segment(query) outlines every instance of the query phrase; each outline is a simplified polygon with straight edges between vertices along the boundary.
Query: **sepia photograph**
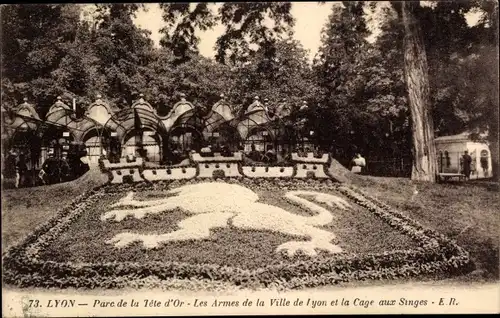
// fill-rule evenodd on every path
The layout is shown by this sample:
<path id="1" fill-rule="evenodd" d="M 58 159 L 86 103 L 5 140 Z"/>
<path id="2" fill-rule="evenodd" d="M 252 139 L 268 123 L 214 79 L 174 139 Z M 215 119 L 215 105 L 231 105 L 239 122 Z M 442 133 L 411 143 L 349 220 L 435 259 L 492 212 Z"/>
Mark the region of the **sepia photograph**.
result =
<path id="1" fill-rule="evenodd" d="M 2 317 L 180 316 L 203 315 L 500 313 L 499 88 L 499 21 L 497 0 L 460 0 L 454 1 L 389 1 L 98 3 L 1 4 L 1 129 Z"/>

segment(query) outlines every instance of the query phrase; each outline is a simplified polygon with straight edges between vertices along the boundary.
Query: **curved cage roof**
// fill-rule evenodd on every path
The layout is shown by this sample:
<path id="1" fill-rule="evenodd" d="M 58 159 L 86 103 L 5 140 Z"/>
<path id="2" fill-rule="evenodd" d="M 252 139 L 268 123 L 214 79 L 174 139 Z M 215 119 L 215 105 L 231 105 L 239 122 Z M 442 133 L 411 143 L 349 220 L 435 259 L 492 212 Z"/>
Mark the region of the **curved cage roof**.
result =
<path id="1" fill-rule="evenodd" d="M 101 124 L 101 125 L 105 125 L 108 120 L 113 116 L 113 114 L 119 111 L 119 109 L 112 106 L 108 103 L 102 99 L 101 95 L 97 95 L 97 99 L 86 109 L 85 114 L 86 116 L 95 120 Z"/>
<path id="2" fill-rule="evenodd" d="M 46 123 L 59 126 L 69 130 L 74 134 L 76 140 L 83 141 L 88 133 L 93 130 L 98 130 L 100 134 L 107 129 L 104 126 L 96 120 L 92 118 L 87 115 L 83 115 L 79 117 L 75 117 L 77 116 L 71 108 L 65 108 L 61 107 L 59 108 L 55 108 L 47 117 Z"/>
<path id="3" fill-rule="evenodd" d="M 197 107 L 185 112 L 177 118 L 170 130 L 171 131 L 179 127 L 190 127 L 200 132 L 201 133 L 206 125 L 206 118 L 202 114 L 201 110 Z"/>
<path id="4" fill-rule="evenodd" d="M 225 121 L 229 121 L 235 118 L 235 116 L 233 112 L 233 107 L 224 99 L 224 95 L 222 93 L 221 95 L 221 100 L 214 104 L 211 110 L 211 112 L 215 113 L 221 116 Z"/>
<path id="5" fill-rule="evenodd" d="M 128 132 L 135 129 L 139 125 L 141 129 L 148 129 L 162 133 L 167 133 L 167 130 L 164 124 L 158 117 L 155 112 L 153 112 L 146 108 L 141 107 L 127 108 L 115 113 L 106 123 L 105 126 L 108 130 L 116 131 L 122 140 Z"/>

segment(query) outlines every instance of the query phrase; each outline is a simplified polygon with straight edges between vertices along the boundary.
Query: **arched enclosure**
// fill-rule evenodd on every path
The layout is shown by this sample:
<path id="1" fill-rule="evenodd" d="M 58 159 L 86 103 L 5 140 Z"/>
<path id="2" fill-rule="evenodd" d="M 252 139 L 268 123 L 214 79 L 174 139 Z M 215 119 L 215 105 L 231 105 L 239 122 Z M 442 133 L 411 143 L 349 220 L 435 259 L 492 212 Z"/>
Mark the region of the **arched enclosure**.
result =
<path id="1" fill-rule="evenodd" d="M 82 139 L 82 141 L 85 146 L 87 160 L 89 164 L 98 164 L 99 158 L 109 152 L 110 136 L 110 131 L 104 127 L 96 126 L 91 128 L 84 132 Z"/>
<path id="2" fill-rule="evenodd" d="M 138 151 L 142 151 L 142 156 L 146 158 L 147 161 L 155 163 L 160 163 L 162 160 L 162 146 L 163 142 L 160 133 L 159 135 L 156 131 L 149 128 L 143 128 L 138 131 L 134 129 L 128 132 L 124 139 L 124 147 L 122 147 L 122 155 L 137 155 Z"/>
<path id="3" fill-rule="evenodd" d="M 96 120 L 86 115 L 76 117 L 76 112 L 59 99 L 51 108 L 48 113 L 46 122 L 53 126 L 44 134 L 43 140 L 42 155 L 44 161 L 49 151 L 54 152 L 55 158 L 66 158 L 70 145 L 80 145 L 86 149 L 86 156 L 89 164 L 98 164 L 98 161 L 105 148 L 104 131 L 106 130 L 103 125 Z"/>
<path id="4" fill-rule="evenodd" d="M 205 116 L 205 120 L 203 132 L 203 136 L 207 144 L 218 147 L 223 145 L 231 151 L 237 151 L 241 143 L 241 139 L 235 124 L 231 119 L 234 118 L 230 112 L 230 108 L 227 106 L 223 109 L 224 104 L 218 102 L 214 107 L 217 111 L 212 110 Z M 225 112 L 218 112 L 222 109 Z"/>
<path id="5" fill-rule="evenodd" d="M 15 144 L 19 152 L 30 152 L 30 158 L 36 158 L 34 166 L 41 166 L 50 152 L 55 157 L 61 159 L 68 155 L 68 147 L 85 156 L 89 164 L 97 164 L 101 157 L 105 156 L 113 162 L 119 161 L 121 157 L 130 154 L 143 157 L 149 162 L 158 163 L 177 162 L 188 157 L 188 153 L 192 151 L 200 152 L 202 148 L 210 145 L 214 154 L 231 152 L 242 150 L 247 153 L 254 151 L 260 156 L 274 153 L 278 157 L 304 146 L 307 141 L 301 130 L 297 128 L 298 122 L 291 114 L 284 102 L 278 107 L 271 107 L 266 100 L 262 104 L 257 96 L 244 112 L 235 113 L 234 109 L 222 95 L 220 100 L 210 108 L 188 102 L 182 93 L 181 98 L 166 116 L 159 116 L 154 108 L 141 95 L 131 106 L 120 110 L 116 105 L 109 104 L 97 94 L 97 100 L 86 109 L 84 116 L 76 116 L 75 108 L 65 104 L 60 96 L 50 108 L 44 121 L 39 118 L 33 106 L 25 102 L 14 109 L 15 116 L 4 121 L 8 124 L 4 128 L 9 136 L 7 143 Z M 3 108 L 3 113 L 9 112 Z M 17 131 L 15 137 L 12 131 Z"/>
<path id="6" fill-rule="evenodd" d="M 172 151 L 188 152 L 192 150 L 199 150 L 203 145 L 203 137 L 200 131 L 196 127 L 189 125 L 176 126 L 170 133 L 169 136 L 169 150 Z"/>
<path id="7" fill-rule="evenodd" d="M 237 151 L 239 147 L 243 145 L 243 143 L 240 137 L 236 128 L 229 123 L 225 123 L 220 125 L 211 132 L 206 134 L 205 139 L 212 145 L 223 145 L 231 151 Z"/>
<path id="8" fill-rule="evenodd" d="M 271 131 L 264 126 L 258 126 L 250 129 L 249 134 L 244 141 L 244 151 L 247 152 L 254 150 L 264 152 L 274 147 L 275 142 L 274 141 L 274 137 Z"/>
<path id="9" fill-rule="evenodd" d="M 202 111 L 199 107 L 195 107 L 188 111 L 187 111 L 177 118 L 169 133 L 169 150 L 172 151 L 188 152 L 192 150 L 199 151 L 201 150 L 205 143 L 203 132 L 206 126 L 206 122 Z"/>
<path id="10" fill-rule="evenodd" d="M 45 120 L 40 119 L 33 107 L 26 102 L 20 105 L 9 115 L 10 119 L 4 117 L 5 131 L 10 137 L 5 139 L 4 148 L 11 156 L 15 156 L 19 173 L 19 187 L 39 185 L 43 182 L 39 174 L 42 168 L 44 169 L 47 159 L 51 157 L 60 163 L 79 160 L 81 156 L 75 151 L 81 143 L 81 137 L 84 130 L 95 126 L 94 122 L 83 117 L 77 118 L 73 110 L 66 105 L 58 98 L 57 102 L 50 108 Z M 63 177 L 79 177 L 76 167 L 72 166 Z"/>
<path id="11" fill-rule="evenodd" d="M 32 181 L 36 178 L 36 174 L 39 168 L 40 164 L 41 144 L 41 140 L 37 130 L 16 130 L 13 134 L 8 145 L 5 145 L 7 149 L 8 149 L 16 154 L 19 160 L 23 161 L 26 165 L 27 173 L 29 174 Z"/>
<path id="12" fill-rule="evenodd" d="M 23 153 L 27 154 L 38 148 L 39 148 L 39 134 L 38 132 L 42 125 L 42 121 L 37 114 L 33 105 L 27 103 L 27 99 L 24 99 L 24 103 L 21 104 L 8 111 L 2 107 L 2 117 L 3 121 L 2 126 L 2 142 L 3 156 L 7 151 L 11 150 L 17 153 Z"/>
<path id="13" fill-rule="evenodd" d="M 109 134 L 108 150 L 107 155 L 109 159 L 114 160 L 124 155 L 130 154 L 143 157 L 147 160 L 154 163 L 160 163 L 163 159 L 164 137 L 167 133 L 163 123 L 158 117 L 151 107 L 147 107 L 142 103 L 136 103 L 134 107 L 117 112 L 106 122 L 105 127 Z"/>
<path id="14" fill-rule="evenodd" d="M 38 129 L 30 129 L 28 130 L 20 128 L 9 132 L 9 137 L 2 146 L 3 150 L 2 155 L 2 167 L 3 171 L 7 170 L 5 176 L 11 178 L 15 176 L 14 172 L 19 172 L 20 179 L 18 185 L 22 187 L 35 185 L 40 165 L 41 140 Z M 32 126 L 39 128 L 38 124 Z"/>
<path id="15" fill-rule="evenodd" d="M 53 154 L 54 157 L 59 159 L 66 158 L 69 150 L 70 144 L 75 141 L 74 135 L 67 127 L 51 125 L 44 130 L 42 137 L 41 148 L 40 165 L 48 158 L 49 154 Z"/>
<path id="16" fill-rule="evenodd" d="M 244 152 L 257 151 L 264 152 L 271 148 L 275 145 L 275 133 L 268 124 L 268 120 L 267 116 L 264 112 L 259 110 L 258 112 L 248 113 L 238 120 L 237 123 L 236 129 L 242 140 L 242 144 Z"/>

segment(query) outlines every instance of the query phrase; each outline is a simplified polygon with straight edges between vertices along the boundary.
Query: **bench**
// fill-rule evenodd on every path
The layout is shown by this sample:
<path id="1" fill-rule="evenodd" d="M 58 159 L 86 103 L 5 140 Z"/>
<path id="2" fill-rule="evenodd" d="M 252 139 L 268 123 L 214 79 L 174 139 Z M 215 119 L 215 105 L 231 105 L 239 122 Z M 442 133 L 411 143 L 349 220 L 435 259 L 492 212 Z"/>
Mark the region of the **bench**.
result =
<path id="1" fill-rule="evenodd" d="M 445 181 L 445 182 L 448 181 L 453 178 L 458 178 L 459 181 L 465 181 L 466 177 L 464 174 L 460 173 L 439 173 L 438 175 L 440 180 Z"/>

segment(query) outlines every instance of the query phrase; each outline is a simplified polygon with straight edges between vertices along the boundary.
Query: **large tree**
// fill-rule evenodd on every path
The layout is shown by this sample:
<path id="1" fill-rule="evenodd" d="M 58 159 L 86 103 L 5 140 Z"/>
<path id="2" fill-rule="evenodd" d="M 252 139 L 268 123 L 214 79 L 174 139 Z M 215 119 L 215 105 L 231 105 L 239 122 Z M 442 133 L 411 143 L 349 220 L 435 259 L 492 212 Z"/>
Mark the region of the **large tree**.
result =
<path id="1" fill-rule="evenodd" d="M 150 32 L 139 28 L 134 24 L 133 18 L 141 6 L 134 4 L 98 4 L 97 27 L 91 37 L 93 53 L 100 60 L 98 73 L 105 75 L 106 83 L 101 92 L 119 107 L 130 105 L 147 86 L 144 74 L 148 71 L 147 66 L 152 59 L 154 50 L 153 43 L 149 36 Z"/>
<path id="2" fill-rule="evenodd" d="M 399 13 L 404 30 L 404 48 L 405 76 L 407 87 L 409 104 L 411 112 L 412 130 L 412 151 L 413 155 L 412 180 L 436 182 L 437 163 L 436 152 L 434 142 L 434 127 L 431 108 L 427 58 L 420 24 L 415 11 L 419 9 L 419 2 L 392 2 Z"/>
<path id="3" fill-rule="evenodd" d="M 363 2 L 344 2 L 343 5 L 333 5 L 331 13 L 322 34 L 322 41 L 314 66 L 319 86 L 322 90 L 322 95 L 318 99 L 319 105 L 313 108 L 315 120 L 319 135 L 326 146 L 334 146 L 339 156 L 351 157 L 353 152 L 362 150 L 366 152 L 366 147 L 369 143 L 363 140 L 363 131 L 367 130 L 367 105 L 364 95 L 364 89 L 367 79 L 364 74 L 366 65 L 364 61 L 370 52 L 369 44 L 366 39 L 369 32 L 363 18 Z"/>
<path id="4" fill-rule="evenodd" d="M 79 24 L 79 7 L 73 4 L 55 4 L 51 5 L 27 4 L 12 5 L 2 6 L 1 16 L 2 24 L 2 34 L 7 36 L 2 37 L 2 104 L 7 107 L 12 106 L 22 101 L 22 97 L 26 97 L 32 102 L 36 103 L 42 116 L 55 100 L 56 96 L 64 92 L 65 88 L 53 78 L 52 73 L 57 70 L 66 53 L 67 47 L 75 40 Z"/>
<path id="5" fill-rule="evenodd" d="M 268 55 L 273 55 L 277 41 L 291 35 L 294 20 L 290 13 L 291 3 L 279 2 L 256 2 L 252 3 L 236 2 L 228 2 L 217 4 L 218 8 L 210 8 L 207 3 L 191 4 L 160 4 L 166 25 L 161 31 L 164 36 L 160 42 L 163 47 L 171 49 L 180 62 L 188 60 L 190 55 L 198 53 L 199 36 L 195 35 L 197 30 L 202 31 L 212 27 L 219 23 L 224 27 L 224 33 L 218 37 L 216 44 L 216 60 L 221 63 L 234 63 L 241 61 L 241 57 L 259 49 L 264 49 Z M 218 14 L 216 16 L 213 10 L 217 10 Z"/>
<path id="6" fill-rule="evenodd" d="M 303 101 L 311 101 L 318 95 L 318 90 L 314 79 L 314 75 L 307 59 L 307 51 L 295 40 L 282 40 L 274 44 L 275 52 L 272 56 L 268 56 L 266 50 L 262 48 L 246 57 L 246 61 L 232 68 L 235 75 L 235 81 L 232 86 L 230 97 L 235 103 L 248 106 L 253 100 L 256 95 L 263 99 L 268 99 L 269 105 L 277 105 L 286 100 L 287 105 L 293 108 L 299 108 L 303 103 Z"/>
<path id="7" fill-rule="evenodd" d="M 435 125 L 435 132 L 441 135 L 460 133 L 466 130 L 472 132 L 487 131 L 489 140 L 492 145 L 493 162 L 498 162 L 497 146 L 498 138 L 498 90 L 492 87 L 498 87 L 498 4 L 494 1 L 468 2 L 434 2 L 432 6 L 421 7 L 416 2 L 412 6 L 413 15 L 423 29 L 422 36 L 427 59 L 430 88 L 430 107 Z M 482 13 L 480 18 L 475 25 L 469 26 L 467 13 Z M 393 5 L 402 14 L 400 3 Z M 400 22 L 405 22 L 400 14 Z M 406 68 L 407 64 L 401 67 Z"/>
<path id="8" fill-rule="evenodd" d="M 367 125 L 365 130 L 370 132 L 367 146 L 368 154 L 372 157 L 408 157 L 411 153 L 411 129 L 406 85 L 404 75 L 403 41 L 404 37 L 404 32 L 400 26 L 400 22 L 395 13 L 390 7 L 384 7 L 376 18 L 382 18 L 380 32 L 375 41 L 363 55 L 363 59 L 358 72 L 366 78 L 361 91 L 361 100 L 366 106 L 363 110 L 370 116 L 365 116 Z"/>

